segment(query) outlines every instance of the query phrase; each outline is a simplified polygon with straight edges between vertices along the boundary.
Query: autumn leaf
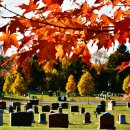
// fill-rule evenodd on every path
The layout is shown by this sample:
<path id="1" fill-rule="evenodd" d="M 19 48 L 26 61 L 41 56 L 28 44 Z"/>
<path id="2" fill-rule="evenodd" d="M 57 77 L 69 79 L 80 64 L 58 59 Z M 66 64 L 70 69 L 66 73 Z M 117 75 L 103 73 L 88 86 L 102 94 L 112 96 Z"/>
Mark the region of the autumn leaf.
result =
<path id="1" fill-rule="evenodd" d="M 26 13 L 28 13 L 32 11 L 34 12 L 37 8 L 39 5 L 40 4 L 35 4 L 33 0 L 29 0 L 29 5 L 23 4 L 18 6 L 22 9 L 25 9 L 24 15 Z M 36 1 L 35 0 L 35 2 L 36 2 Z"/>
<path id="2" fill-rule="evenodd" d="M 130 66 L 130 62 L 122 62 L 122 64 L 118 66 L 117 66 L 116 70 L 120 70 L 118 71 L 121 72 Z"/>
<path id="3" fill-rule="evenodd" d="M 49 5 L 47 6 L 55 4 L 61 5 L 62 4 L 64 0 L 42 0 L 44 4 Z"/>
<path id="4" fill-rule="evenodd" d="M 5 52 L 9 49 L 8 48 L 12 47 L 10 46 L 13 45 L 17 48 L 19 49 L 19 46 L 17 38 L 17 34 L 11 34 L 7 31 L 5 34 L 4 32 L 2 36 L 0 36 L 0 41 L 3 41 L 4 43 L 3 48 L 4 46 L 3 50 L 4 48 L 4 53 L 7 53 Z"/>

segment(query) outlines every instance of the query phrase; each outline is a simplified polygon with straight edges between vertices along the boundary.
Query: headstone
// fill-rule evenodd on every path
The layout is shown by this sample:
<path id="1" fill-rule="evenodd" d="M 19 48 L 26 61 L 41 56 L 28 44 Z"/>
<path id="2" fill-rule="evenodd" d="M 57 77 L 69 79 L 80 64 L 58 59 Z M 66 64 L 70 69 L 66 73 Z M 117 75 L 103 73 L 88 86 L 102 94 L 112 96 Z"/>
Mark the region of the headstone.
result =
<path id="1" fill-rule="evenodd" d="M 44 105 L 46 106 L 42 106 L 42 112 L 50 112 L 50 106 L 48 105 Z"/>
<path id="2" fill-rule="evenodd" d="M 68 122 L 69 124 L 68 119 L 68 114 L 60 113 L 50 113 L 49 116 L 49 124 L 48 122 L 49 126 L 49 129 L 51 127 L 55 127 L 68 128 Z"/>
<path id="3" fill-rule="evenodd" d="M 62 113 L 62 107 L 59 107 L 58 110 L 59 113 Z"/>
<path id="4" fill-rule="evenodd" d="M 28 101 L 33 105 L 39 105 L 39 101 L 40 100 L 34 99 Z"/>
<path id="5" fill-rule="evenodd" d="M 21 104 L 20 102 L 12 102 L 12 105 L 15 110 L 17 105 L 18 106 L 19 106 L 20 108 Z"/>
<path id="6" fill-rule="evenodd" d="M 60 91 L 58 89 L 56 92 L 56 96 L 59 97 L 60 95 Z"/>
<path id="7" fill-rule="evenodd" d="M 21 111 L 21 107 L 20 106 L 16 106 L 16 112 L 20 112 Z"/>
<path id="8" fill-rule="evenodd" d="M 101 112 L 105 112 L 106 110 L 106 105 L 105 101 L 102 100 L 100 103 L 101 107 L 100 105 L 101 108 Z"/>
<path id="9" fill-rule="evenodd" d="M 83 123 L 91 123 L 90 118 L 90 114 L 91 113 L 87 112 L 83 115 L 85 116 L 85 121 L 84 119 Z"/>
<path id="10" fill-rule="evenodd" d="M 46 118 L 46 114 L 45 113 L 41 113 L 40 112 L 39 117 L 38 123 L 47 123 Z"/>
<path id="11" fill-rule="evenodd" d="M 113 130 L 111 129 L 115 130 L 114 121 L 114 116 L 107 112 L 103 113 L 99 118 L 99 129 L 110 129 Z"/>
<path id="12" fill-rule="evenodd" d="M 114 107 L 112 102 L 108 102 L 108 110 L 114 110 Z"/>
<path id="13" fill-rule="evenodd" d="M 50 104 L 52 105 L 52 110 L 58 110 L 59 106 L 59 103 L 54 103 Z"/>
<path id="14" fill-rule="evenodd" d="M 0 126 L 4 125 L 3 124 L 3 109 L 0 109 Z"/>
<path id="15" fill-rule="evenodd" d="M 59 96 L 58 99 L 58 101 L 66 101 L 66 97 L 64 96 Z"/>
<path id="16" fill-rule="evenodd" d="M 80 108 L 80 114 L 84 114 L 85 112 L 85 108 Z"/>
<path id="17" fill-rule="evenodd" d="M 70 108 L 70 112 L 79 112 L 79 106 L 71 106 Z"/>
<path id="18" fill-rule="evenodd" d="M 26 103 L 24 107 L 24 111 L 27 112 L 28 109 L 32 108 L 32 106 L 31 102 L 27 102 L 29 103 Z"/>
<path id="19" fill-rule="evenodd" d="M 101 114 L 101 105 L 97 105 L 96 107 L 95 114 L 98 115 L 96 114 Z"/>
<path id="20" fill-rule="evenodd" d="M 48 96 L 53 96 L 53 94 L 52 90 L 49 90 L 48 92 Z"/>
<path id="21" fill-rule="evenodd" d="M 112 99 L 111 103 L 114 105 L 112 106 L 116 106 L 116 101 L 114 101 Z"/>
<path id="22" fill-rule="evenodd" d="M 26 112 L 13 112 L 15 113 L 10 113 L 10 126 L 31 126 L 32 124 L 32 113 Z"/>
<path id="23" fill-rule="evenodd" d="M 130 102 L 127 102 L 127 104 L 126 108 L 130 108 Z"/>
<path id="24" fill-rule="evenodd" d="M 118 117 L 118 123 L 121 124 L 126 124 L 126 119 L 125 115 L 121 114 L 119 114 Z"/>
<path id="25" fill-rule="evenodd" d="M 8 108 L 9 113 L 12 113 L 14 109 L 13 106 L 9 105 Z"/>
<path id="26" fill-rule="evenodd" d="M 35 123 L 34 117 L 34 113 L 33 109 L 28 109 L 27 112 L 32 114 L 32 123 Z"/>
<path id="27" fill-rule="evenodd" d="M 0 103 L 1 109 L 6 109 L 6 102 L 2 101 Z"/>
<path id="28" fill-rule="evenodd" d="M 38 106 L 37 105 L 33 105 L 34 114 L 35 113 L 39 113 L 38 110 Z"/>
<path id="29" fill-rule="evenodd" d="M 61 103 L 62 110 L 63 109 L 68 109 L 69 104 L 67 103 Z"/>

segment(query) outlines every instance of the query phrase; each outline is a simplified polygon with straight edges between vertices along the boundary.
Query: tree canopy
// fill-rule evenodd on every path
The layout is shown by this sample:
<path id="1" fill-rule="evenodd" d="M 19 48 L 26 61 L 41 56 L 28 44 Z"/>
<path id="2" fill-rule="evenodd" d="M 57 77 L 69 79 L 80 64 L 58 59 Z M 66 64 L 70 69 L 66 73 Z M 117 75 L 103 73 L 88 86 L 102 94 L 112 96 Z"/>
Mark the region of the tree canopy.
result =
<path id="1" fill-rule="evenodd" d="M 38 57 L 39 65 L 49 58 L 54 61 L 60 58 L 70 57 L 72 61 L 76 59 L 80 56 L 82 56 L 82 61 L 89 65 L 91 57 L 91 54 L 87 46 L 91 41 L 93 45 L 95 42 L 99 49 L 103 47 L 108 50 L 117 40 L 120 45 L 126 42 L 126 40 L 130 38 L 130 6 L 130 0 L 94 0 L 92 6 L 88 4 L 87 0 L 83 2 L 77 2 L 77 0 L 70 0 L 77 5 L 75 8 L 62 11 L 62 5 L 65 0 L 31 0 L 27 3 L 24 3 L 18 6 L 22 11 L 22 14 L 18 14 L 17 12 L 13 12 L 10 7 L 9 9 L 2 3 L 6 0 L 0 0 L 0 10 L 4 9 L 14 14 L 13 16 L 9 17 L 4 16 L 4 13 L 1 17 L 4 19 L 8 19 L 8 22 L 0 28 L 0 32 L 3 34 L 0 37 L 0 41 L 3 41 L 3 45 L 4 53 L 6 53 L 9 48 L 13 45 L 17 48 L 17 53 L 12 55 L 11 59 L 18 56 L 18 62 L 19 66 L 26 58 L 31 58 L 35 53 Z M 99 14 L 99 13 L 103 8 L 109 6 L 111 10 L 107 14 L 103 13 Z M 124 65 L 129 66 L 129 61 Z M 18 38 L 19 34 L 23 37 Z M 29 15 L 29 17 L 26 16 Z"/>

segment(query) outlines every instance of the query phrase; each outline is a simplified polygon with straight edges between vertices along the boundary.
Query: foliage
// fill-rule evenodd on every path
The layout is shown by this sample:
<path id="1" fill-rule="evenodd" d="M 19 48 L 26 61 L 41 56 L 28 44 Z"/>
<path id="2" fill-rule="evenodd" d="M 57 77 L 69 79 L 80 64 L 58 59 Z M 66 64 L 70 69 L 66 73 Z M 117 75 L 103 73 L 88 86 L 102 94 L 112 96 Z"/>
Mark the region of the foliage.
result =
<path id="1" fill-rule="evenodd" d="M 71 75 L 68 77 L 68 81 L 66 85 L 66 89 L 67 93 L 69 93 L 73 94 L 75 91 L 77 87 L 76 84 L 76 82 L 73 75 Z"/>
<path id="2" fill-rule="evenodd" d="M 94 89 L 94 84 L 93 79 L 91 75 L 87 70 L 81 77 L 78 83 L 77 87 L 79 92 L 81 96 L 85 96 L 90 94 Z"/>
<path id="3" fill-rule="evenodd" d="M 17 72 L 16 77 L 12 85 L 11 84 L 11 88 L 10 91 L 14 94 L 18 95 L 22 95 L 26 93 L 27 92 L 27 88 L 26 83 L 24 79 L 20 73 L 18 73 Z"/>
<path id="4" fill-rule="evenodd" d="M 11 93 L 10 92 L 11 86 L 13 82 L 12 79 L 11 75 L 8 74 L 6 77 L 3 87 L 3 91 L 7 94 Z"/>
<path id="5" fill-rule="evenodd" d="M 50 0 L 29 0 L 29 3 L 23 3 L 17 6 L 17 8 L 22 10 L 21 15 L 16 12 L 10 11 L 12 10 L 4 5 L 5 0 L 0 0 L 0 7 L 14 14 L 10 16 L 10 21 L 4 24 L 1 28 L 2 35 L 0 37 L 0 41 L 3 41 L 4 53 L 6 53 L 9 48 L 13 45 L 17 48 L 17 53 L 12 56 L 11 59 L 15 57 L 19 59 L 17 64 L 21 64 L 27 57 L 31 58 L 35 53 L 38 57 L 38 61 L 39 65 L 49 58 L 51 60 L 56 61 L 58 57 L 61 59 L 68 56 L 72 61 L 77 59 L 78 57 L 82 56 L 82 61 L 89 65 L 90 60 L 91 58 L 91 54 L 87 46 L 88 42 L 92 42 L 92 44 L 97 43 L 98 49 L 100 49 L 103 47 L 108 50 L 117 39 L 120 45 L 125 43 L 127 38 L 130 38 L 130 33 L 129 28 L 130 24 L 129 11 L 129 0 L 122 0 L 120 4 L 120 0 L 105 0 L 107 1 L 102 0 L 98 0 L 94 1 L 92 5 L 89 5 L 88 1 L 80 2 L 78 4 L 76 0 L 71 1 L 77 6 L 75 8 L 66 10 L 61 9 L 64 2 L 64 0 L 54 0 L 56 1 Z M 101 12 L 103 8 L 107 8 L 111 7 L 108 14 Z M 1 18 L 6 19 L 6 17 L 3 13 Z M 32 15 L 27 18 L 27 16 L 31 11 Z M 18 39 L 19 34 L 22 35 L 21 39 Z M 29 31 L 29 36 L 24 34 Z M 25 50 L 25 45 L 29 49 Z M 124 8 L 119 7 L 124 5 Z"/>
<path id="6" fill-rule="evenodd" d="M 126 77 L 123 82 L 122 88 L 125 92 L 129 90 L 130 90 L 130 75 L 126 76 Z"/>

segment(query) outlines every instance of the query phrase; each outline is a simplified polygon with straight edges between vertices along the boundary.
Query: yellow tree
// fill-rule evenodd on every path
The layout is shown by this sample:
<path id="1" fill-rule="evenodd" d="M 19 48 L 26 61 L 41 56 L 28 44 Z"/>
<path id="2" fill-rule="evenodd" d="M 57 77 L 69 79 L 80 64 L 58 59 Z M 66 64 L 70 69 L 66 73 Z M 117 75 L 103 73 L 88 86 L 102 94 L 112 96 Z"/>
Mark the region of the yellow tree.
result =
<path id="1" fill-rule="evenodd" d="M 81 77 L 78 83 L 77 87 L 80 95 L 83 96 L 89 95 L 93 90 L 94 88 L 94 84 L 93 79 L 90 73 L 89 72 L 85 72 Z"/>
<path id="2" fill-rule="evenodd" d="M 125 92 L 129 90 L 130 90 L 130 75 L 129 75 L 124 79 L 123 83 L 122 88 Z"/>
<path id="3" fill-rule="evenodd" d="M 76 84 L 76 82 L 73 75 L 72 74 L 68 77 L 68 81 L 66 85 L 66 89 L 67 93 L 68 93 L 72 94 L 70 95 L 73 96 L 73 94 L 75 91 L 77 87 Z"/>
<path id="4" fill-rule="evenodd" d="M 10 92 L 10 90 L 12 83 L 12 79 L 10 75 L 7 75 L 5 81 L 4 85 L 3 86 L 3 91 L 7 94 L 11 93 Z"/>
<path id="5" fill-rule="evenodd" d="M 17 73 L 16 77 L 12 85 L 11 86 L 11 92 L 17 95 L 21 95 L 26 93 L 27 91 L 27 87 L 26 82 L 25 82 L 23 77 L 22 77 L 20 73 Z"/>

